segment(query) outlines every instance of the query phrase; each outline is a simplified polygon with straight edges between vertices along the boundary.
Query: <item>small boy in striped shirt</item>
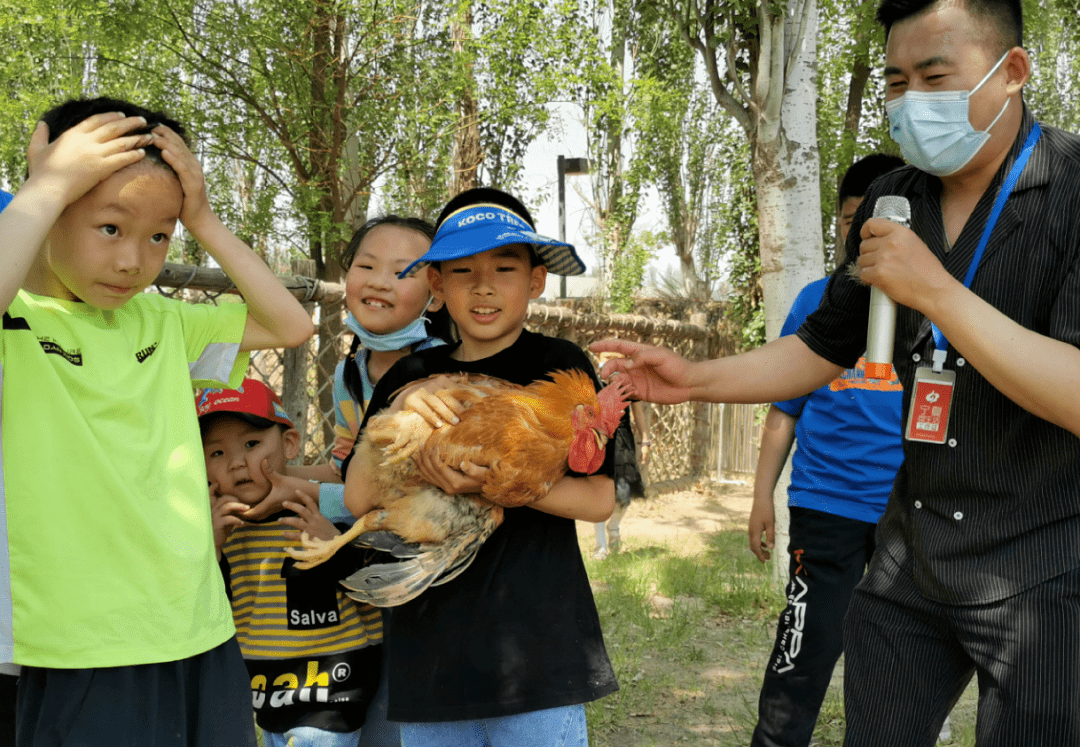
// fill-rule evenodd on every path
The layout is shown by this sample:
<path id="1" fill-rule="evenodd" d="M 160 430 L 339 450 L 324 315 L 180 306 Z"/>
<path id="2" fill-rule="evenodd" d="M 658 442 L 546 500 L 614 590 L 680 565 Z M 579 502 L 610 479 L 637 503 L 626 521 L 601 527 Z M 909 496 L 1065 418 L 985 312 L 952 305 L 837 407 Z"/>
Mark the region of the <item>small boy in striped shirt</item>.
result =
<path id="1" fill-rule="evenodd" d="M 241 648 L 251 678 L 252 700 L 257 724 L 263 730 L 265 747 L 303 747 L 316 744 L 334 747 L 356 747 L 367 708 L 378 686 L 382 651 L 382 630 L 379 610 L 347 599 L 337 581 L 340 575 L 333 562 L 305 572 L 296 571 L 283 549 L 299 526 L 331 538 L 338 530 L 322 517 L 312 497 L 282 481 L 286 463 L 299 453 L 300 439 L 276 394 L 260 381 L 246 378 L 238 390 L 206 389 L 196 400 L 213 508 L 214 532 Z M 258 521 L 243 521 L 239 515 L 268 496 L 271 490 L 293 490 L 294 499 L 285 503 L 285 511 Z"/>

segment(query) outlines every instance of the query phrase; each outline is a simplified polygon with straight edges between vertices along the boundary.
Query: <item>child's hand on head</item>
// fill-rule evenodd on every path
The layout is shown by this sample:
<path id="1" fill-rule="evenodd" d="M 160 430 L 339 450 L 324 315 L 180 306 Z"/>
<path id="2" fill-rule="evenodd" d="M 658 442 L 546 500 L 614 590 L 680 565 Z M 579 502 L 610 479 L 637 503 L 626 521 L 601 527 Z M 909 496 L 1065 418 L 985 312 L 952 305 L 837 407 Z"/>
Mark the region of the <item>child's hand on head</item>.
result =
<path id="1" fill-rule="evenodd" d="M 179 217 L 184 226 L 194 232 L 198 223 L 209 215 L 213 215 L 206 192 L 204 173 L 200 164 L 181 137 L 166 125 L 160 125 L 154 129 L 155 145 L 160 149 L 163 160 L 170 165 L 179 178 L 184 194 L 183 206 Z"/>
<path id="2" fill-rule="evenodd" d="M 286 539 L 293 542 L 301 542 L 301 533 L 305 533 L 310 537 L 323 540 L 330 540 L 341 533 L 326 517 L 321 514 L 317 503 L 302 491 L 296 491 L 292 500 L 285 501 L 282 506 L 294 512 L 296 516 L 282 518 L 277 521 L 281 524 L 293 527 L 295 531 L 289 531 L 282 534 Z"/>
<path id="3" fill-rule="evenodd" d="M 49 127 L 43 122 L 38 122 L 27 147 L 28 184 L 36 184 L 60 196 L 66 206 L 77 200 L 115 172 L 139 161 L 145 156 L 141 148 L 156 140 L 152 134 L 130 135 L 132 131 L 147 125 L 143 117 L 125 117 L 119 113 L 104 113 L 90 117 L 61 134 L 54 142 L 49 143 Z"/>

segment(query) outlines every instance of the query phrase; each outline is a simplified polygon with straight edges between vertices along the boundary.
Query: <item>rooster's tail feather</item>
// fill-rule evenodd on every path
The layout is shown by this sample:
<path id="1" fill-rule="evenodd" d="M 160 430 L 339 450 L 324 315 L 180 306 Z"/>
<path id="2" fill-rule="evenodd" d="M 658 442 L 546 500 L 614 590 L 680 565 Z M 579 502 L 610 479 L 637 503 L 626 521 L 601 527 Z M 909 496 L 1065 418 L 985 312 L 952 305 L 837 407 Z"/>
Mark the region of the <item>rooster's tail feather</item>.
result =
<path id="1" fill-rule="evenodd" d="M 424 551 L 425 546 L 419 543 L 407 543 L 400 537 L 392 532 L 384 530 L 363 533 L 351 542 L 355 546 L 373 549 L 390 555 L 396 558 L 415 558 Z"/>
<path id="2" fill-rule="evenodd" d="M 426 550 L 403 562 L 376 564 L 365 567 L 340 582 L 348 590 L 347 595 L 352 599 L 378 607 L 391 607 L 398 606 L 414 599 L 429 587 L 444 584 L 456 578 L 473 562 L 480 547 L 501 521 L 484 522 L 478 531 L 451 538 L 437 545 L 424 545 L 420 548 Z M 397 545 L 402 548 L 408 545 Z"/>

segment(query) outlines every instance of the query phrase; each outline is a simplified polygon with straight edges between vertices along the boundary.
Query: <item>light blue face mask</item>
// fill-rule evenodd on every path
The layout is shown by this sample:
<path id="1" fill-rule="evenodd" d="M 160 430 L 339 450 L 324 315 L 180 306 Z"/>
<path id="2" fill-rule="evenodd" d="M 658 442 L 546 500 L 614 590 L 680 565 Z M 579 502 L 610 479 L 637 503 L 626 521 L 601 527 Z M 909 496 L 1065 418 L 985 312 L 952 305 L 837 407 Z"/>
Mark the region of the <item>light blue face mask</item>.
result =
<path id="1" fill-rule="evenodd" d="M 990 138 L 989 131 L 1004 113 L 1009 103 L 1008 98 L 1000 112 L 984 131 L 975 131 L 969 120 L 969 99 L 1001 66 L 1009 53 L 1005 53 L 972 91 L 908 91 L 885 105 L 890 121 L 890 136 L 899 144 L 904 159 L 921 170 L 936 176 L 947 176 L 958 171 L 971 161 Z"/>
<path id="2" fill-rule="evenodd" d="M 362 326 L 350 311 L 346 317 L 346 326 L 356 334 L 365 348 L 376 351 L 397 351 L 428 338 L 426 327 L 428 321 L 427 317 L 423 314 L 411 323 L 396 331 L 384 334 L 372 333 Z M 429 305 L 433 297 L 429 297 Z"/>

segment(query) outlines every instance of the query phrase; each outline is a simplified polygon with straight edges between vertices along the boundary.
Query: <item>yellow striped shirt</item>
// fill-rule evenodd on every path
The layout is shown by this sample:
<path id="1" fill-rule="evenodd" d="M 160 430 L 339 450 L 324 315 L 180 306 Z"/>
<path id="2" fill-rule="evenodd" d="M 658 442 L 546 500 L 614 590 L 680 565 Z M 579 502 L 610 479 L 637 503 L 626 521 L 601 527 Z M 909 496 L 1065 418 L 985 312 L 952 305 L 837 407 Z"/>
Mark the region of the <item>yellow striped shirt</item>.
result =
<path id="1" fill-rule="evenodd" d="M 287 556 L 282 549 L 287 543 L 282 534 L 286 529 L 275 521 L 241 527 L 232 533 L 221 550 L 229 565 L 228 581 L 232 592 L 232 606 L 237 635 L 244 657 L 248 659 L 276 659 L 337 654 L 382 642 L 381 611 L 369 605 L 361 605 L 348 598 L 336 581 L 304 574 L 288 582 L 281 574 Z M 305 604 L 304 600 L 310 593 L 319 598 L 317 605 Z"/>

